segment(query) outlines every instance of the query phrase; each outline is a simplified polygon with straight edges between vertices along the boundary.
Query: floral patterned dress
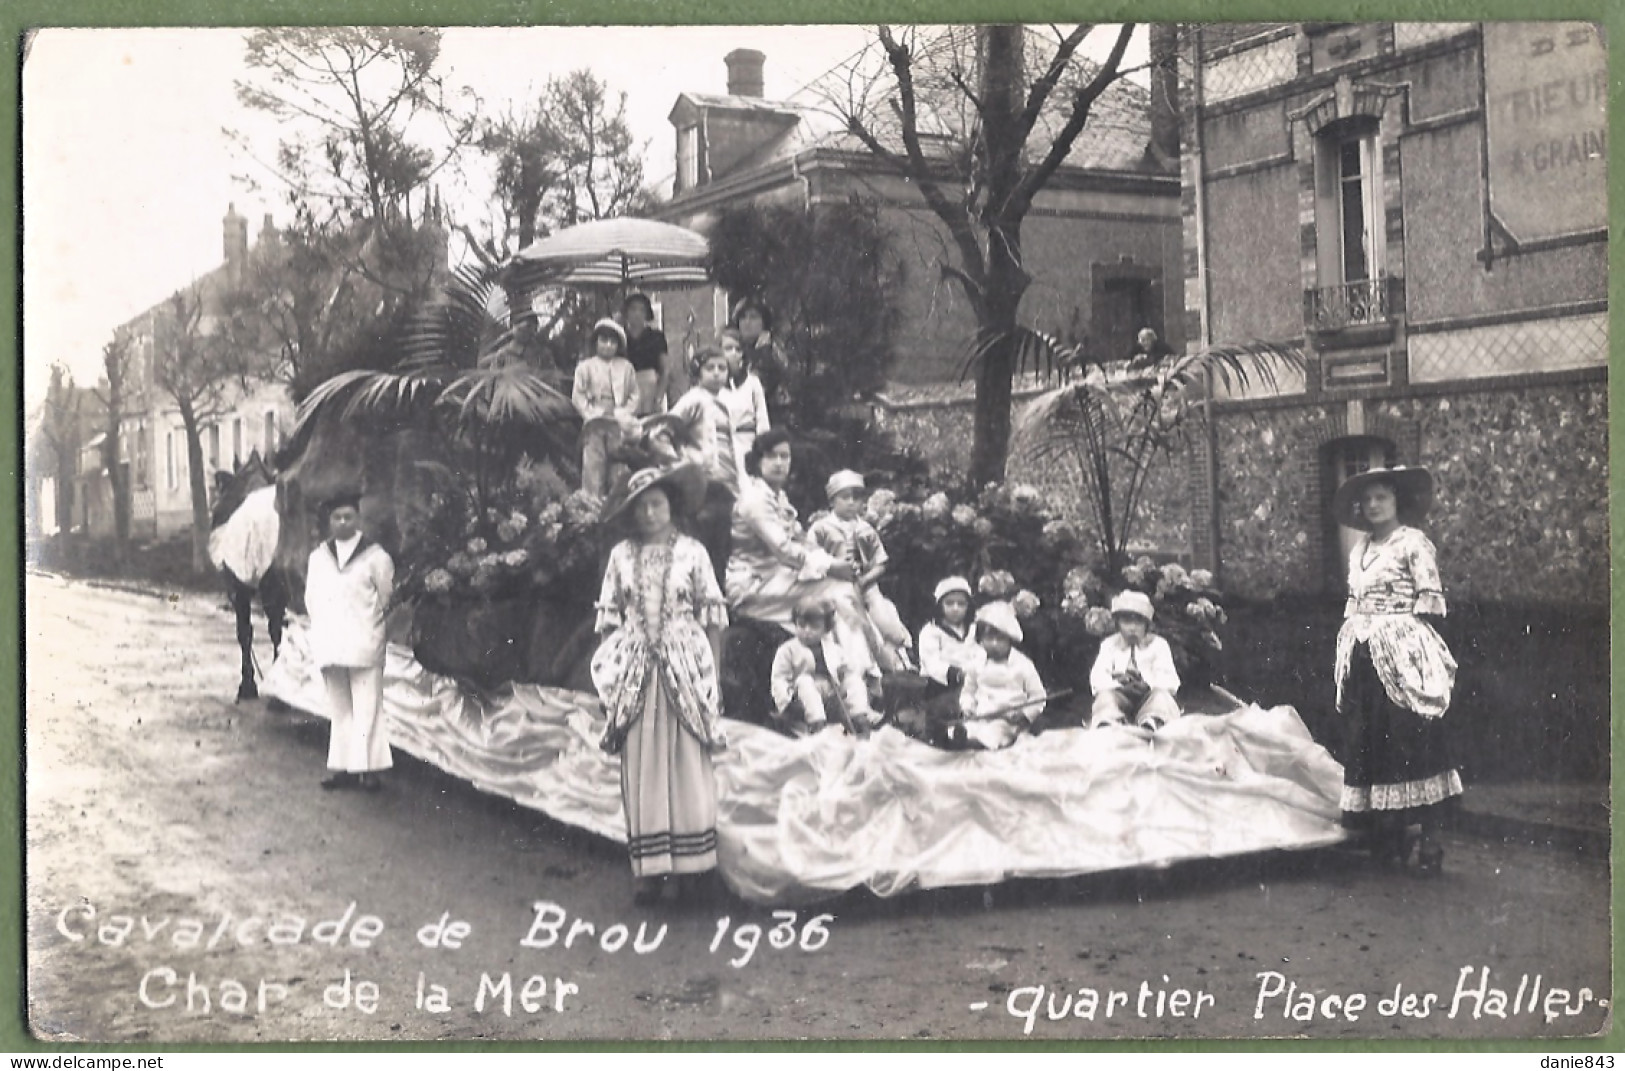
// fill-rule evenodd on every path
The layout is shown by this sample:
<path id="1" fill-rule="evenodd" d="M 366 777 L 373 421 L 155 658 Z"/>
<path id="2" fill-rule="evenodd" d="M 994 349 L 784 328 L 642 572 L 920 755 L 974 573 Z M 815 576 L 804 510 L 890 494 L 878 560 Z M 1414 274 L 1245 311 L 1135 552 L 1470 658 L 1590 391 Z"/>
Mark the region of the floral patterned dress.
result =
<path id="1" fill-rule="evenodd" d="M 597 630 L 605 635 L 591 662 L 591 675 L 609 720 L 602 746 L 622 756 L 621 783 L 633 873 L 638 878 L 703 872 L 716 867 L 716 794 L 711 752 L 725 746 L 720 727 L 720 701 L 716 669 L 706 629 L 727 627 L 727 611 L 705 548 L 695 539 L 675 533 L 656 543 L 624 540 L 611 551 L 598 604 Z"/>
<path id="2" fill-rule="evenodd" d="M 1444 616 L 1446 609 L 1434 546 L 1421 531 L 1403 525 L 1381 541 L 1362 535 L 1350 556 L 1349 596 L 1336 647 L 1337 708 L 1348 728 L 1342 808 L 1347 813 L 1398 811 L 1435 805 L 1463 792 L 1460 776 L 1449 757 L 1442 719 L 1450 704 L 1457 666 L 1442 638 L 1420 614 Z"/>

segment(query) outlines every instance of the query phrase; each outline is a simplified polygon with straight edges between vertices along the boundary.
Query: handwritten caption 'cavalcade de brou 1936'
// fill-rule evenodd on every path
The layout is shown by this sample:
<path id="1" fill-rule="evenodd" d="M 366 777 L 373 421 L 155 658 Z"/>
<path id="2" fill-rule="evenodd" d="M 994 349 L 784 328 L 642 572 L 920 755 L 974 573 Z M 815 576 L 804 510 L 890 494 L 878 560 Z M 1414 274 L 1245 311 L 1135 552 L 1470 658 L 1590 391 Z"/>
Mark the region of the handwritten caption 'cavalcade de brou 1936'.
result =
<path id="1" fill-rule="evenodd" d="M 391 929 L 379 915 L 358 913 L 358 904 L 351 901 L 341 913 L 312 921 L 293 913 L 239 915 L 229 911 L 207 916 L 153 916 L 114 912 L 101 914 L 93 903 L 83 900 L 58 911 L 55 930 L 66 941 L 148 954 L 300 946 L 338 950 L 367 950 L 386 940 Z M 191 1015 L 263 1013 L 294 998 L 303 980 L 208 978 L 161 962 L 144 969 L 136 985 L 136 1001 L 145 1009 L 176 1011 Z M 564 1013 L 580 987 L 565 976 L 481 971 L 478 982 L 459 987 L 419 970 L 410 998 L 412 1009 L 429 1014 L 449 1013 L 460 1000 L 479 1014 L 489 1009 L 513 1016 L 515 1003 L 523 1013 Z M 524 950 L 585 951 L 642 956 L 658 953 L 668 937 L 668 924 L 611 922 L 607 926 L 571 913 L 554 901 L 536 901 L 527 930 L 516 941 Z M 707 951 L 740 970 L 764 954 L 815 953 L 829 945 L 831 913 L 802 918 L 796 911 L 772 911 L 767 922 L 737 922 L 729 916 L 717 918 Z M 322 987 L 322 1002 L 327 1008 L 371 1015 L 400 997 L 347 968 Z M 426 949 L 463 950 L 475 932 L 474 924 L 445 911 L 413 930 L 416 944 Z"/>

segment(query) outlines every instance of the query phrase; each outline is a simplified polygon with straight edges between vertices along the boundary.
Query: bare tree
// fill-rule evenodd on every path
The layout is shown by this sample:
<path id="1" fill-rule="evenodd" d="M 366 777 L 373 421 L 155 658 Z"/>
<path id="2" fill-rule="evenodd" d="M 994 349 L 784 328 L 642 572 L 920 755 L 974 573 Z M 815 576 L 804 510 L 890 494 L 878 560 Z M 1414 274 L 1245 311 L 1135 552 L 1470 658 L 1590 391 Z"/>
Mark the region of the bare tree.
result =
<path id="1" fill-rule="evenodd" d="M 283 191 L 296 216 L 274 247 L 251 258 L 230 315 L 240 336 L 250 327 L 259 335 L 255 346 L 272 355 L 271 371 L 300 397 L 328 376 L 353 366 L 354 355 L 404 310 L 419 306 L 444 277 L 446 258 L 443 212 L 433 182 L 475 135 L 475 119 L 454 107 L 435 71 L 441 43 L 435 28 L 265 28 L 248 34 L 245 60 L 253 75 L 236 86 L 240 102 L 277 122 L 274 146 L 268 151 L 244 130 L 229 132 L 244 155 L 259 166 L 241 177 L 256 188 L 269 181 Z"/>
<path id="2" fill-rule="evenodd" d="M 132 515 L 132 505 L 129 473 L 121 460 L 122 424 L 128 394 L 133 338 L 121 330 L 103 348 L 103 386 L 95 392 L 105 412 L 104 437 L 101 444 L 102 463 L 109 479 L 114 523 L 114 562 L 116 570 L 122 572 L 128 562 Z"/>
<path id="3" fill-rule="evenodd" d="M 207 554 L 211 520 L 202 439 L 203 423 L 224 410 L 228 389 L 242 377 L 243 366 L 226 336 L 206 330 L 202 292 L 194 288 L 173 294 L 155 320 L 153 364 L 153 382 L 175 405 L 181 419 L 186 440 L 192 513 L 193 572 L 202 576 L 213 569 Z"/>
<path id="4" fill-rule="evenodd" d="M 855 63 L 838 109 L 849 133 L 894 172 L 908 179 L 949 233 L 950 245 L 940 270 L 960 286 L 977 321 L 974 436 L 970 475 L 979 483 L 1003 478 L 1010 439 L 1013 379 L 1035 338 L 1018 323 L 1019 304 L 1032 279 L 1023 256 L 1022 226 L 1038 195 L 1072 152 L 1096 102 L 1124 72 L 1123 59 L 1135 27 L 1131 23 L 1107 30 L 1115 35 L 1106 59 L 1089 65 L 1077 53 L 1094 26 L 1057 30 L 1038 47 L 1024 27 L 1012 25 L 968 27 L 933 35 L 921 30 L 876 29 L 882 62 L 878 73 L 866 78 L 859 73 L 874 68 Z"/>
<path id="5" fill-rule="evenodd" d="M 49 456 L 39 456 L 38 461 L 51 467 L 56 487 L 54 520 L 57 531 L 66 532 L 72 528 L 73 482 L 82 439 L 83 394 L 75 385 L 71 372 L 61 363 L 51 365 L 50 377 L 39 423 L 39 444 Z"/>

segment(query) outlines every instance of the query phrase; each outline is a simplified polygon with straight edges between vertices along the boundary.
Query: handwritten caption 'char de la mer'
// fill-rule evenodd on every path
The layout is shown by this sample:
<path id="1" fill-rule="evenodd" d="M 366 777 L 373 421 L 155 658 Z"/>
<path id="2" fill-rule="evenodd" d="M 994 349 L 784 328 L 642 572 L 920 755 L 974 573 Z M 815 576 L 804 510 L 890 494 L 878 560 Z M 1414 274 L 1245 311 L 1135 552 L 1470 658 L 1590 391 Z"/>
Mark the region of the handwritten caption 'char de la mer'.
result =
<path id="1" fill-rule="evenodd" d="M 127 949 L 143 955 L 298 947 L 366 951 L 390 939 L 391 927 L 378 915 L 359 912 L 355 901 L 338 914 L 314 919 L 293 913 L 239 915 L 229 911 L 207 916 L 152 916 L 114 911 L 103 913 L 84 899 L 57 912 L 56 933 L 75 944 Z M 370 1015 L 395 1001 L 409 1000 L 411 1008 L 429 1014 L 448 1013 L 461 1002 L 478 1013 L 566 1013 L 581 988 L 571 979 L 557 975 L 481 971 L 478 982 L 461 985 L 419 970 L 412 993 L 386 993 L 379 983 L 345 969 L 318 986 L 326 1008 Z M 302 977 L 279 980 L 205 977 L 160 961 L 144 968 L 136 985 L 135 998 L 141 1007 L 194 1015 L 263 1013 L 300 996 L 296 990 L 308 984 Z M 604 926 L 550 901 L 536 901 L 527 930 L 516 938 L 520 949 L 566 952 L 577 950 L 646 957 L 659 952 L 668 939 L 669 924 L 613 922 Z M 817 953 L 829 945 L 834 915 L 772 910 L 766 921 L 736 921 L 730 916 L 717 917 L 707 951 L 739 970 L 763 954 Z M 426 949 L 462 952 L 475 934 L 475 924 L 444 911 L 412 930 L 414 945 Z"/>

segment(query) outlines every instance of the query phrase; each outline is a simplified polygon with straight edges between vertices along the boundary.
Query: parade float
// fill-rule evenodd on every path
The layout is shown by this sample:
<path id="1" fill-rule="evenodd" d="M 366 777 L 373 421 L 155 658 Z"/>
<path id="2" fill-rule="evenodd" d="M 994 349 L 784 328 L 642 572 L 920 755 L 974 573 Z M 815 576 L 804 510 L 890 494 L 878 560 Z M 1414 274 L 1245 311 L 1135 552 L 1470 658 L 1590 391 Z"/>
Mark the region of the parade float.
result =
<path id="1" fill-rule="evenodd" d="M 423 312 L 395 344 L 398 361 L 390 370 L 342 373 L 307 397 L 278 481 L 279 560 L 297 571 L 317 537 L 310 506 L 342 486 L 364 486 L 363 523 L 397 558 L 397 593 L 383 698 L 393 746 L 472 785 L 606 838 L 625 842 L 618 759 L 599 750 L 604 718 L 585 671 L 596 640 L 589 626 L 608 536 L 597 526 L 597 502 L 575 488 L 578 422 L 565 393 L 562 367 L 536 355 L 546 329 L 535 314 L 512 315 L 538 286 L 604 293 L 705 283 L 705 239 L 682 229 L 642 220 L 609 220 L 565 230 L 522 252 L 501 270 L 456 272 L 440 302 Z M 729 704 L 728 749 L 717 758 L 721 875 L 735 894 L 757 903 L 797 903 L 862 888 L 885 897 L 919 889 L 1074 875 L 1266 851 L 1320 847 L 1339 842 L 1341 769 L 1290 707 L 1261 708 L 1209 686 L 1182 697 L 1195 712 L 1158 730 L 1081 728 L 1063 716 L 1003 751 L 942 751 L 905 732 L 908 688 L 898 687 L 893 721 L 862 737 L 833 731 L 795 738 L 758 723 L 746 704 Z M 968 572 L 982 595 L 1010 600 L 1026 618 L 1046 680 L 1076 687 L 1109 623 L 1110 593 L 1132 587 L 1150 594 L 1187 680 L 1203 685 L 1224 609 L 1210 576 L 1149 558 L 1090 560 L 1077 526 L 1033 488 L 993 486 L 954 503 L 941 491 L 911 499 L 883 490 L 869 501 L 870 519 L 918 573 Z M 326 697 L 295 618 L 261 689 L 271 699 L 322 716 Z"/>

